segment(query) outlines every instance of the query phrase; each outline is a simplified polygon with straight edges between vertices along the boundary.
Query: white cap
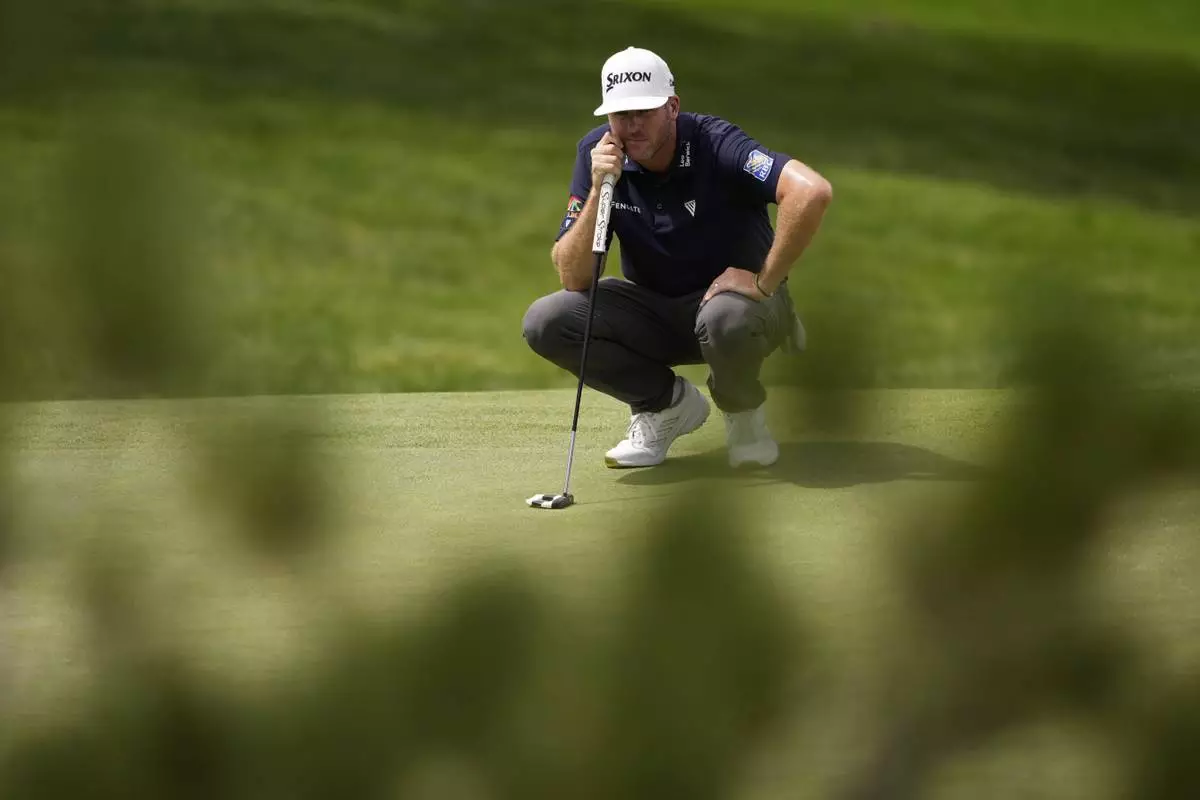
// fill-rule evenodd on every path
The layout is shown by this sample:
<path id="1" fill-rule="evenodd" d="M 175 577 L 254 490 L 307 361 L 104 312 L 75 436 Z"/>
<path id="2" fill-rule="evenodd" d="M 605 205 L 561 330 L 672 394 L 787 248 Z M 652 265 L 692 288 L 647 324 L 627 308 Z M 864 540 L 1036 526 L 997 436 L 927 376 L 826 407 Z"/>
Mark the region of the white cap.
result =
<path id="1" fill-rule="evenodd" d="M 597 117 L 620 111 L 656 109 L 664 105 L 669 97 L 675 94 L 674 78 L 664 60 L 651 51 L 632 46 L 609 57 L 601 71 L 602 104 L 593 112 Z"/>

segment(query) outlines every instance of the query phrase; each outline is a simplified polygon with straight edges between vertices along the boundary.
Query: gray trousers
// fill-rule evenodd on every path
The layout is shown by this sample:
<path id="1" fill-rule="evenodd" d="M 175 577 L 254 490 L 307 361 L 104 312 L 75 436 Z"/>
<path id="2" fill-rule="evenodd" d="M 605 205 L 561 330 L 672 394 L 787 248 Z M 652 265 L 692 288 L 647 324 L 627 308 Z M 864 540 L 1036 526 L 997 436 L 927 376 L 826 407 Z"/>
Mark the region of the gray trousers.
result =
<path id="1" fill-rule="evenodd" d="M 759 302 L 732 292 L 720 293 L 701 306 L 702 291 L 676 298 L 663 296 L 627 281 L 612 277 L 602 279 L 598 287 L 584 383 L 629 405 L 634 412 L 659 411 L 670 405 L 674 384 L 673 366 L 706 363 L 710 371 L 708 386 L 715 404 L 726 413 L 756 409 L 767 396 L 758 376 L 765 357 L 790 339 L 801 349 L 803 334 L 784 283 L 773 297 Z M 524 316 L 523 328 L 526 341 L 535 352 L 578 377 L 588 305 L 588 293 L 562 290 L 535 300 Z"/>

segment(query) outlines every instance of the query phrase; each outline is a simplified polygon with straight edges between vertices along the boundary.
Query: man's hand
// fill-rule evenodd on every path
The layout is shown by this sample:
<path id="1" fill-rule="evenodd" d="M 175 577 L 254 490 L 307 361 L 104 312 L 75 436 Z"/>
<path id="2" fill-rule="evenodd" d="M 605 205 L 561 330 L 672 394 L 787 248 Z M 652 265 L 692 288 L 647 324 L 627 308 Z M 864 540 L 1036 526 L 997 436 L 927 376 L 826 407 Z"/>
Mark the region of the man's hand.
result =
<path id="1" fill-rule="evenodd" d="M 764 300 L 767 296 L 760 291 L 755 284 L 755 272 L 734 267 L 729 267 L 711 283 L 702 299 L 701 303 L 707 302 L 710 298 L 720 293 L 730 291 L 738 293 L 756 301 Z"/>
<path id="2" fill-rule="evenodd" d="M 609 131 L 605 133 L 591 152 L 592 168 L 592 187 L 595 191 L 601 186 L 606 175 L 613 175 L 616 180 L 620 179 L 624 163 L 624 155 L 621 141 Z"/>

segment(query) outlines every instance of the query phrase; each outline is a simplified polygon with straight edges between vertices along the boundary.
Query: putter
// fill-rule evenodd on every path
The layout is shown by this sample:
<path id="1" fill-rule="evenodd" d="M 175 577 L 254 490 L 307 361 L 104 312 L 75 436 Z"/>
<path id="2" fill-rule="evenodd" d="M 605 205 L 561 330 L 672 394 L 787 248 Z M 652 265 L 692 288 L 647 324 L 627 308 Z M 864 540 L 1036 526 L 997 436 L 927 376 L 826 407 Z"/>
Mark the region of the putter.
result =
<path id="1" fill-rule="evenodd" d="M 586 319 L 579 374 L 566 465 L 566 475 L 562 492 L 558 494 L 537 494 L 525 501 L 530 507 L 545 509 L 562 509 L 574 504 L 574 498 L 570 491 L 570 481 L 577 434 L 577 427 L 583 389 L 591 327 L 597 289 L 607 252 L 607 234 L 614 189 L 616 180 L 615 176 L 606 175 L 600 190 L 593 242 L 594 261 L 592 282 L 589 289 L 588 310 Z"/>

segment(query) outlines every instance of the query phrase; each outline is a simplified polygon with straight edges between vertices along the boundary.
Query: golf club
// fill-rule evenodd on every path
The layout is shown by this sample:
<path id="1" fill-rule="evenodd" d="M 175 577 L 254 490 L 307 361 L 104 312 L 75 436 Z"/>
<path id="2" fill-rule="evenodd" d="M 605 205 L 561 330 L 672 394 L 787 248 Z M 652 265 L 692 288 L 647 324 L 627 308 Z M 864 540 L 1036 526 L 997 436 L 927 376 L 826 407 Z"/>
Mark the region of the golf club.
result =
<path id="1" fill-rule="evenodd" d="M 593 278 L 589 291 L 588 305 L 576 395 L 568 449 L 565 480 L 562 492 L 558 494 L 537 494 L 525 501 L 531 507 L 547 509 L 562 509 L 574 504 L 574 498 L 570 491 L 570 480 L 577 433 L 577 427 L 585 374 L 592 321 L 597 290 L 607 251 L 607 234 L 616 176 L 606 175 L 601 186 L 592 249 L 594 255 Z"/>

